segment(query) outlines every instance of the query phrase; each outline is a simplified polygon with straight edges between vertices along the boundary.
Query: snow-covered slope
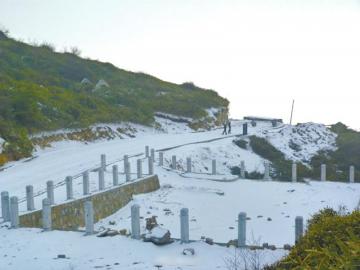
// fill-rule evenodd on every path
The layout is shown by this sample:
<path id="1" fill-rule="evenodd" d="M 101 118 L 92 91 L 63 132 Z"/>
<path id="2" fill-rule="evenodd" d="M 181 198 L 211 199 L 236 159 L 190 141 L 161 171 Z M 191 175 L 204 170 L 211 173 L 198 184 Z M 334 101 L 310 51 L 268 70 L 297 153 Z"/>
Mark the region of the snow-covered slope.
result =
<path id="1" fill-rule="evenodd" d="M 203 132 L 192 132 L 185 123 L 174 122 L 160 117 L 157 121 L 163 126 L 159 129 L 133 125 L 129 127 L 136 129 L 135 136 L 116 136 L 113 140 L 101 139 L 91 143 L 75 141 L 63 141 L 55 143 L 51 148 L 37 149 L 36 158 L 9 163 L 7 168 L 0 172 L 0 191 L 6 190 L 20 198 L 25 197 L 25 185 L 33 184 L 35 193 L 43 191 L 47 180 L 52 180 L 56 183 L 61 183 L 67 175 L 76 175 L 85 170 L 99 165 L 100 154 L 106 153 L 108 162 L 118 164 L 122 171 L 122 162 L 117 161 L 125 154 L 131 155 L 143 153 L 145 144 L 156 149 L 164 149 L 166 163 L 164 168 L 155 165 L 155 172 L 159 176 L 161 187 L 157 192 L 135 196 L 133 201 L 113 215 L 96 223 L 96 228 L 105 227 L 130 230 L 130 206 L 137 202 L 141 207 L 141 225 L 144 233 L 144 218 L 155 215 L 162 226 L 170 230 L 173 237 L 179 237 L 179 212 L 182 207 L 188 207 L 190 216 L 190 239 L 198 240 L 203 236 L 213 238 L 215 242 L 226 242 L 237 237 L 236 222 L 238 212 L 245 211 L 249 218 L 247 222 L 247 238 L 249 244 L 253 243 L 252 239 L 261 243 L 267 242 L 281 247 L 284 243 L 294 244 L 294 217 L 300 215 L 306 219 L 321 208 L 328 206 L 338 208 L 341 204 L 351 210 L 359 204 L 360 184 L 309 181 L 309 184 L 272 182 L 239 179 L 231 182 L 216 182 L 203 179 L 181 177 L 181 172 L 185 167 L 186 157 L 191 157 L 194 163 L 193 170 L 197 173 L 210 173 L 211 159 L 216 159 L 218 172 L 223 176 L 229 176 L 231 166 L 239 165 L 244 159 L 248 171 L 263 171 L 263 159 L 249 150 L 241 149 L 233 144 L 234 135 L 242 133 L 242 121 L 233 121 L 233 135 L 223 137 L 221 128 Z M 156 265 L 161 265 L 161 269 L 226 269 L 223 259 L 235 250 L 219 246 L 211 246 L 200 242 L 184 245 L 176 243 L 163 247 L 158 247 L 122 236 L 110 238 L 84 237 L 80 232 L 64 232 L 56 231 L 44 233 L 37 229 L 8 230 L 3 223 L 0 227 L 0 269 L 89 269 L 93 268 L 114 269 L 154 269 Z M 265 137 L 290 158 L 301 160 L 307 160 L 318 151 L 324 149 L 334 149 L 335 136 L 323 126 L 310 123 L 296 127 L 285 126 L 273 129 L 270 124 L 263 123 L 255 127 L 249 126 L 249 134 Z M 275 261 L 287 253 L 282 250 L 264 251 L 262 263 Z M 172 155 L 177 155 L 180 165 L 177 172 L 167 169 Z M 55 191 L 56 203 L 65 200 L 65 187 L 60 185 Z M 81 197 L 81 178 L 74 179 L 74 193 L 77 198 Z M 195 248 L 196 256 L 182 256 L 182 250 L 187 247 Z M 92 191 L 97 188 L 97 173 L 91 173 L 90 178 Z M 291 140 L 302 145 L 301 151 L 296 151 L 288 145 Z M 45 194 L 36 197 L 35 204 L 36 208 L 40 208 L 40 203 Z M 106 186 L 111 184 L 111 171 L 106 173 Z M 131 168 L 136 169 L 136 158 L 130 158 Z M 65 254 L 68 259 L 54 259 L 59 254 Z M 25 203 L 21 202 L 19 211 L 25 211 Z M 142 170 L 147 171 L 146 161 Z M 120 181 L 126 180 L 121 176 Z"/>
<path id="2" fill-rule="evenodd" d="M 272 145 L 285 154 L 286 158 L 292 160 L 305 163 L 308 163 L 312 157 L 320 151 L 336 150 L 336 134 L 331 131 L 323 124 L 309 123 L 302 124 L 299 124 L 295 126 L 289 125 L 284 125 L 276 129 L 263 130 L 257 135 L 266 138 Z"/>

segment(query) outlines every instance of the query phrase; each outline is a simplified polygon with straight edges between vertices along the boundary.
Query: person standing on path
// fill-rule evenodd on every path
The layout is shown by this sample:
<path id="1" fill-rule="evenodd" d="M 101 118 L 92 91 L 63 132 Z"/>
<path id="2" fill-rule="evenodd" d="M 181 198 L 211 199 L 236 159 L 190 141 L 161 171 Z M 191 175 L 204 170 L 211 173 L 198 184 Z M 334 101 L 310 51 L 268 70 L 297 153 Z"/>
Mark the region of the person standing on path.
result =
<path id="1" fill-rule="evenodd" d="M 223 124 L 224 129 L 223 130 L 222 135 L 227 135 L 227 125 L 226 120 Z"/>
<path id="2" fill-rule="evenodd" d="M 231 134 L 231 122 L 229 119 L 227 124 L 228 126 L 228 134 Z"/>

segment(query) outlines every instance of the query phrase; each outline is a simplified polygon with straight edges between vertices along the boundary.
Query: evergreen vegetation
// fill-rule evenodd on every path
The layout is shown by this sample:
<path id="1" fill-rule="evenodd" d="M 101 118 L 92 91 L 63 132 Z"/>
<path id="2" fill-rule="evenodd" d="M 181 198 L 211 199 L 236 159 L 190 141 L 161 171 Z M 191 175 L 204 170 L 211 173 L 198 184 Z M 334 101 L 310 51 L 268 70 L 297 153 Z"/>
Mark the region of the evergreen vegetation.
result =
<path id="1" fill-rule="evenodd" d="M 181 85 L 166 82 L 146 74 L 130 72 L 118 68 L 109 63 L 104 63 L 79 57 L 79 49 L 74 49 L 66 53 L 56 53 L 52 45 L 47 43 L 37 46 L 33 46 L 20 42 L 8 37 L 7 33 L 0 31 L 0 137 L 7 141 L 0 158 L 0 165 L 4 163 L 7 159 L 14 160 L 31 154 L 33 147 L 27 135 L 37 132 L 67 128 L 86 127 L 95 123 L 103 123 L 129 121 L 149 125 L 154 122 L 154 112 L 158 111 L 172 114 L 200 119 L 206 115 L 205 109 L 212 107 L 228 107 L 228 101 L 220 96 L 214 91 L 199 88 L 192 83 L 185 83 Z"/>
<path id="2" fill-rule="evenodd" d="M 265 267 L 264 270 L 305 270 L 309 269 L 330 270 L 356 270 L 360 269 L 360 211 L 356 210 L 351 213 L 343 213 L 343 211 L 337 212 L 329 208 L 322 210 L 310 219 L 308 225 L 308 229 L 306 233 L 294 247 L 286 258 L 275 264 L 273 266 Z"/>

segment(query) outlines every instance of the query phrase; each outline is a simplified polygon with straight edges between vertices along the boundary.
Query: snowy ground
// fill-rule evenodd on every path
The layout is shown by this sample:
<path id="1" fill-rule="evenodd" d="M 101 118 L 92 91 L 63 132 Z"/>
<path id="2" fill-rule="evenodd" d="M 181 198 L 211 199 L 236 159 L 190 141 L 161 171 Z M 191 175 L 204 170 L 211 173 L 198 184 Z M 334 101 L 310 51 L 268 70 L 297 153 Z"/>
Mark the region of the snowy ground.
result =
<path id="1" fill-rule="evenodd" d="M 163 133 L 150 128 L 138 127 L 136 138 L 118 139 L 87 144 L 76 142 L 60 142 L 49 148 L 37 151 L 34 159 L 15 162 L 8 164 L 6 169 L 0 172 L 0 191 L 6 190 L 20 198 L 25 197 L 25 186 L 32 183 L 35 193 L 42 194 L 47 180 L 52 180 L 60 186 L 54 191 L 57 204 L 65 200 L 65 188 L 61 184 L 67 175 L 77 175 L 85 170 L 99 166 L 100 154 L 106 153 L 108 163 L 118 164 L 121 172 L 122 166 L 121 158 L 125 154 L 134 155 L 143 153 L 145 144 L 156 149 L 173 148 L 165 151 L 165 168 L 154 167 L 160 179 L 161 189 L 152 193 L 135 196 L 133 201 L 113 215 L 100 221 L 96 225 L 97 230 L 103 227 L 121 229 L 129 229 L 130 206 L 135 203 L 141 205 L 142 226 L 144 231 L 144 218 L 155 215 L 162 226 L 170 230 L 173 237 L 179 238 L 179 212 L 182 207 L 188 207 L 190 216 L 190 240 L 198 240 L 203 236 L 213 238 L 215 242 L 225 243 L 237 237 L 236 220 L 239 212 L 245 211 L 249 218 L 247 222 L 247 237 L 249 245 L 255 242 L 274 244 L 280 246 L 294 243 L 294 217 L 300 215 L 309 218 L 311 214 L 326 206 L 337 208 L 342 204 L 351 210 L 358 205 L 360 194 L 360 184 L 333 183 L 312 181 L 308 184 L 271 182 L 244 180 L 221 182 L 210 180 L 226 179 L 235 180 L 234 176 L 229 175 L 229 167 L 237 165 L 244 159 L 248 171 L 263 171 L 263 159 L 252 152 L 237 147 L 232 144 L 233 137 L 222 137 L 220 129 L 207 132 L 192 133 L 184 124 L 164 120 L 161 124 L 168 133 Z M 212 246 L 199 242 L 186 245 L 195 249 L 196 256 L 185 256 L 181 254 L 184 246 L 177 243 L 164 247 L 157 247 L 150 243 L 144 243 L 121 236 L 100 238 L 94 236 L 84 237 L 82 233 L 53 231 L 48 233 L 43 233 L 36 229 L 26 229 L 10 230 L 3 226 L 0 230 L 0 269 L 89 269 L 93 268 L 114 269 L 156 269 L 155 265 L 162 265 L 164 269 L 225 269 L 224 258 L 234 251 L 230 248 Z M 255 128 L 249 127 L 249 133 L 258 135 L 273 134 L 270 141 L 282 148 L 283 140 L 289 141 L 293 133 L 278 133 L 281 128 L 289 129 L 289 125 L 273 130 L 270 125 L 262 124 Z M 265 252 L 262 256 L 264 262 L 272 263 L 286 253 L 282 250 Z M 192 157 L 194 174 L 183 177 L 181 174 L 188 156 Z M 176 172 L 167 169 L 171 158 L 176 153 L 180 164 Z M 74 180 L 74 193 L 76 198 L 81 197 L 81 177 Z M 207 175 L 211 170 L 211 162 L 213 158 L 217 159 L 219 176 Z M 313 150 L 305 152 L 309 155 L 316 153 L 315 144 L 319 140 L 308 138 L 306 144 Z M 242 133 L 241 122 L 233 122 L 233 135 Z M 94 171 L 90 175 L 93 192 L 97 185 L 97 175 Z M 111 185 L 111 171 L 109 167 L 106 177 L 107 187 Z M 36 196 L 35 207 L 40 209 L 40 201 L 45 195 Z M 136 169 L 136 158 L 130 158 L 132 171 Z M 65 254 L 70 258 L 64 259 L 53 259 L 59 254 Z M 311 124 L 305 132 L 303 138 L 313 131 Z M 25 203 L 21 202 L 20 211 L 25 212 Z M 147 162 L 143 162 L 143 172 L 147 171 Z M 288 156 L 293 154 L 292 149 L 286 149 Z M 326 143 L 322 140 L 321 147 L 326 147 Z M 329 140 L 331 147 L 331 138 L 324 133 Z M 124 181 L 124 176 L 120 176 L 120 181 Z"/>
<path id="2" fill-rule="evenodd" d="M 170 245 L 160 247 L 149 243 L 145 243 L 122 236 L 99 238 L 95 236 L 85 236 L 81 233 L 56 231 L 48 232 L 42 232 L 38 229 L 22 229 L 14 230 L 0 229 L 0 270 L 18 270 L 22 269 L 41 270 L 76 270 L 103 269 L 129 269 L 133 270 L 152 269 L 172 270 L 177 269 L 187 269 L 206 270 L 213 269 L 226 270 L 224 259 L 233 258 L 235 250 L 231 248 L 226 248 L 215 245 L 211 246 L 202 242 L 183 245 L 177 242 Z M 283 250 L 260 252 L 261 262 L 273 263 L 285 254 Z M 194 256 L 181 254 L 185 248 L 192 248 L 196 251 Z M 58 254 L 66 254 L 66 259 L 57 259 Z"/>

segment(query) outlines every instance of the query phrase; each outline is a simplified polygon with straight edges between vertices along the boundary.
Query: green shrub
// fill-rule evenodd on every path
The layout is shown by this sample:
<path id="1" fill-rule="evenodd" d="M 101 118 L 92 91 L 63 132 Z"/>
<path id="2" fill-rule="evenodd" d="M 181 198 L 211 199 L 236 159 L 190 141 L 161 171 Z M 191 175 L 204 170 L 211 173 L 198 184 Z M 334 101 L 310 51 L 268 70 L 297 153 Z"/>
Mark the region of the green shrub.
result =
<path id="1" fill-rule="evenodd" d="M 246 150 L 247 149 L 248 141 L 241 139 L 236 139 L 232 141 L 234 142 L 233 143 L 239 147 Z"/>
<path id="2" fill-rule="evenodd" d="M 68 128 L 86 127 L 92 124 L 127 121 L 148 125 L 154 124 L 154 112 L 162 112 L 194 118 L 199 121 L 207 115 L 205 109 L 212 107 L 227 107 L 229 102 L 214 91 L 198 87 L 192 83 L 187 83 L 180 85 L 163 81 L 146 74 L 130 72 L 117 68 L 111 64 L 80 58 L 78 54 L 79 50 L 75 49 L 70 53 L 55 53 L 51 44 L 45 43 L 40 46 L 33 46 L 12 39 L 0 30 L 0 49 L 1 53 L 0 70 L 0 137 L 4 138 L 8 143 L 5 150 L 9 159 L 17 159 L 28 155 L 32 148 L 27 136 L 36 132 Z M 101 79 L 105 80 L 110 85 L 95 90 L 95 85 Z M 81 83 L 85 77 L 87 83 Z"/>
<path id="3" fill-rule="evenodd" d="M 355 270 L 360 269 L 360 211 L 356 210 L 350 214 L 342 215 L 331 209 L 324 209 L 317 214 L 310 220 L 307 232 L 293 248 L 287 257 L 274 265 L 263 268 L 270 270 L 306 269 L 333 270 Z"/>

